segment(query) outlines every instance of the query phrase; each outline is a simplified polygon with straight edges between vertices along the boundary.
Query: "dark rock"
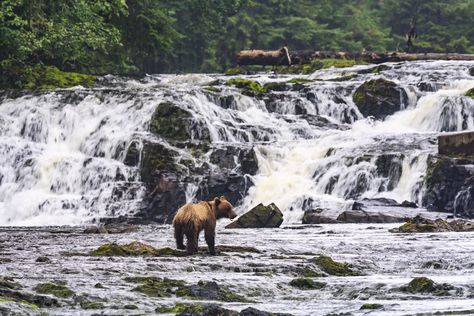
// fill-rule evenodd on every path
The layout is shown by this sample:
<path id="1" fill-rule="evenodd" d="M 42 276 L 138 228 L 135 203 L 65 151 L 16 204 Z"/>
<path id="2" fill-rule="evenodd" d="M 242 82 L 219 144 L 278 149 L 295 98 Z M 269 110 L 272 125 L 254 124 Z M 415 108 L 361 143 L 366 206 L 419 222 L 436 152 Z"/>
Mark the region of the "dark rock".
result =
<path id="1" fill-rule="evenodd" d="M 89 234 L 118 234 L 134 232 L 138 231 L 138 226 L 134 225 L 127 225 L 123 226 L 115 225 L 106 225 L 102 226 L 87 228 L 84 231 L 84 233 Z"/>
<path id="2" fill-rule="evenodd" d="M 60 305 L 57 299 L 49 296 L 43 295 L 38 295 L 29 293 L 25 293 L 15 290 L 9 288 L 1 287 L 0 285 L 0 297 L 6 297 L 12 299 L 16 301 L 25 301 L 29 303 L 34 304 L 41 308 L 59 307 Z"/>
<path id="3" fill-rule="evenodd" d="M 361 201 L 363 201 L 364 205 L 371 206 L 392 206 L 396 207 L 401 205 L 396 201 L 397 200 L 386 198 L 374 198 L 368 199 L 370 198 L 365 198 Z"/>
<path id="4" fill-rule="evenodd" d="M 193 305 L 189 304 L 183 308 L 183 310 L 177 313 L 176 316 L 239 316 L 239 312 L 227 309 L 226 309 L 216 304 L 203 304 L 205 305 L 199 304 Z"/>
<path id="5" fill-rule="evenodd" d="M 361 211 L 344 211 L 337 217 L 337 221 L 347 223 L 397 223 L 404 222 L 405 218 L 388 215 L 381 213 L 377 213 Z"/>
<path id="6" fill-rule="evenodd" d="M 424 184 L 426 188 L 422 203 L 430 211 L 455 213 L 455 202 L 459 192 L 464 190 L 466 192 L 470 190 L 474 185 L 473 181 L 470 180 L 473 175 L 472 170 L 464 165 L 474 163 L 470 160 L 466 161 L 444 157 L 442 158 L 429 156 Z M 465 205 L 466 210 L 459 210 L 456 215 L 462 215 L 469 216 L 474 215 L 470 210 L 470 205 Z M 459 199 L 457 205 L 465 204 Z"/>
<path id="7" fill-rule="evenodd" d="M 333 218 L 328 217 L 321 215 L 321 213 L 316 210 L 308 210 L 310 211 L 305 211 L 304 216 L 303 214 L 302 224 L 332 224 L 339 223 L 339 221 Z"/>
<path id="8" fill-rule="evenodd" d="M 365 69 L 363 69 L 356 72 L 359 74 L 370 74 L 370 73 L 374 74 L 378 73 L 391 69 L 391 67 L 381 64 L 383 65 L 379 65 Z"/>
<path id="9" fill-rule="evenodd" d="M 377 119 L 383 119 L 387 116 L 391 115 L 400 110 L 402 105 L 407 102 L 408 97 L 405 91 L 393 82 L 383 79 L 378 79 L 376 80 L 371 80 L 364 83 L 356 89 L 353 95 L 353 100 L 364 117 L 372 116 Z"/>
<path id="10" fill-rule="evenodd" d="M 412 202 L 405 200 L 400 204 L 401 207 L 412 208 L 418 208 L 418 205 L 414 202 Z"/>
<path id="11" fill-rule="evenodd" d="M 214 300 L 228 302 L 247 302 L 247 299 L 239 295 L 234 293 L 227 289 L 218 285 L 217 283 L 212 281 L 208 282 L 203 281 L 199 281 L 196 285 L 185 285 L 181 287 L 176 291 L 176 295 L 180 297 L 188 297 L 197 299 L 210 300 Z"/>
<path id="12" fill-rule="evenodd" d="M 429 294 L 437 296 L 442 296 L 461 295 L 462 293 L 462 288 L 457 288 L 451 285 L 446 283 L 438 284 L 432 280 L 428 278 L 424 277 L 416 277 L 407 285 L 403 286 L 399 289 L 400 291 L 415 294 Z"/>
<path id="13" fill-rule="evenodd" d="M 150 131 L 155 134 L 160 136 L 172 142 L 176 141 L 183 142 L 193 139 L 206 142 L 210 142 L 210 135 L 205 123 L 192 117 L 192 114 L 188 111 L 181 108 L 171 102 L 162 102 L 156 108 L 150 122 Z"/>
<path id="14" fill-rule="evenodd" d="M 285 82 L 269 82 L 265 84 L 264 83 L 264 88 L 268 91 L 286 91 L 290 90 L 290 85 L 289 85 Z"/>
<path id="15" fill-rule="evenodd" d="M 248 307 L 240 312 L 239 315 L 240 316 L 292 316 L 292 314 L 282 313 L 276 313 L 263 311 L 256 309 L 252 307 Z"/>
<path id="16" fill-rule="evenodd" d="M 226 226 L 226 228 L 272 228 L 279 227 L 283 221 L 283 215 L 276 205 L 272 203 L 267 206 L 260 204 L 256 206 L 246 213 L 240 216 L 238 219 Z"/>
<path id="17" fill-rule="evenodd" d="M 454 220 L 450 222 L 440 219 L 432 220 L 424 218 L 420 216 L 417 216 L 409 220 L 404 224 L 398 228 L 390 230 L 391 232 L 402 233 L 422 233 L 443 232 L 447 232 L 454 231 L 459 232 L 470 231 L 474 231 L 474 222 L 462 220 Z"/>
<path id="18" fill-rule="evenodd" d="M 433 92 L 437 91 L 437 87 L 435 83 L 429 82 L 419 82 L 417 85 L 417 86 L 420 91 L 427 92 Z"/>
<path id="19" fill-rule="evenodd" d="M 311 260 L 325 272 L 331 275 L 340 276 L 356 276 L 361 274 L 355 271 L 346 263 L 334 261 L 331 257 L 327 256 L 320 256 Z"/>
<path id="20" fill-rule="evenodd" d="M 438 136 L 438 151 L 440 155 L 450 156 L 454 158 L 463 157 L 469 157 L 474 156 L 474 132 L 460 132 L 458 133 L 443 134 Z"/>
<path id="21" fill-rule="evenodd" d="M 128 166 L 138 166 L 138 165 L 140 161 L 140 143 L 137 141 L 132 141 L 129 145 L 126 151 L 125 159 L 124 160 L 124 164 Z"/>
<path id="22" fill-rule="evenodd" d="M 227 109 L 237 109 L 237 104 L 234 95 L 222 95 L 224 96 L 219 96 L 218 101 L 218 103 L 222 108 Z"/>
<path id="23" fill-rule="evenodd" d="M 45 256 L 42 256 L 38 257 L 35 261 L 35 262 L 44 263 L 49 263 L 52 261 L 47 257 Z"/>
<path id="24" fill-rule="evenodd" d="M 357 210 L 359 211 L 363 210 L 364 204 L 360 202 L 355 201 L 353 204 L 351 209 L 353 210 Z"/>
<path id="25" fill-rule="evenodd" d="M 402 163 L 405 156 L 402 154 L 384 154 L 377 157 L 375 164 L 377 168 L 377 175 L 383 177 L 388 178 L 388 182 L 386 186 L 379 191 L 390 191 L 394 189 L 397 185 L 400 179 L 402 172 Z"/>
<path id="26" fill-rule="evenodd" d="M 302 278 L 298 278 L 291 280 L 289 284 L 294 287 L 301 289 L 321 289 L 325 287 L 327 283 L 313 281 L 311 278 L 306 278 L 300 277 Z"/>
<path id="27" fill-rule="evenodd" d="M 469 69 L 469 74 L 472 76 L 474 76 L 474 67 L 473 67 Z"/>

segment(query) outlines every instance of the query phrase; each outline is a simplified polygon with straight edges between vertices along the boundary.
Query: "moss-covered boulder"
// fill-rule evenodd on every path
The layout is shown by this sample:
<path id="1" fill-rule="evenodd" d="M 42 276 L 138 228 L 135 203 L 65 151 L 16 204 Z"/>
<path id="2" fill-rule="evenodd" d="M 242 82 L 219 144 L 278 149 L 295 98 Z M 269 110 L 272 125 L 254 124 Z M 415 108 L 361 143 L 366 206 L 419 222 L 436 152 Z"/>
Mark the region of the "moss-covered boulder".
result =
<path id="1" fill-rule="evenodd" d="M 239 316 L 239 312 L 227 309 L 226 309 L 216 304 L 187 304 L 184 308 L 175 315 L 180 316 L 206 316 L 210 315 L 223 316 Z"/>
<path id="2" fill-rule="evenodd" d="M 462 295 L 462 289 L 458 288 L 446 283 L 439 284 L 430 279 L 426 277 L 415 277 L 406 285 L 401 287 L 400 291 L 409 293 L 414 294 L 429 294 L 437 296 L 441 296 Z"/>
<path id="3" fill-rule="evenodd" d="M 293 287 L 294 287 L 305 290 L 321 289 L 325 287 L 327 283 L 319 282 L 315 282 L 313 279 L 309 278 L 302 277 L 291 280 L 289 284 Z"/>
<path id="4" fill-rule="evenodd" d="M 51 294 L 59 298 L 68 298 L 72 297 L 75 293 L 70 289 L 66 286 L 62 284 L 48 283 L 41 283 L 37 285 L 32 289 L 38 293 L 45 294 Z"/>
<path id="5" fill-rule="evenodd" d="M 265 207 L 262 203 L 260 203 L 245 214 L 241 215 L 238 219 L 226 226 L 226 228 L 274 228 L 278 227 L 282 224 L 283 220 L 283 214 L 276 205 L 272 203 Z"/>
<path id="6" fill-rule="evenodd" d="M 186 256 L 186 252 L 177 250 L 167 247 L 157 249 L 149 245 L 136 241 L 127 244 L 121 245 L 113 243 L 109 244 L 105 244 L 90 252 L 89 255 L 94 256 L 179 256 Z"/>
<path id="7" fill-rule="evenodd" d="M 365 82 L 357 88 L 353 95 L 353 101 L 357 106 L 364 117 L 372 116 L 376 119 L 384 119 L 385 117 L 393 114 L 401 109 L 402 105 L 406 103 L 408 99 L 406 92 L 395 83 L 384 79 L 378 79 Z"/>
<path id="8" fill-rule="evenodd" d="M 370 310 L 383 309 L 384 306 L 382 304 L 372 303 L 364 303 L 360 308 L 360 310 Z"/>
<path id="9" fill-rule="evenodd" d="M 334 261 L 331 257 L 327 256 L 320 256 L 312 260 L 315 264 L 319 266 L 323 271 L 331 275 L 340 276 L 357 276 L 361 274 L 354 270 L 346 263 Z"/>
<path id="10" fill-rule="evenodd" d="M 125 281 L 138 284 L 133 290 L 134 291 L 139 292 L 152 297 L 168 297 L 174 295 L 178 289 L 184 286 L 184 282 L 179 280 L 175 280 L 166 278 L 150 277 L 126 277 Z"/>
<path id="11" fill-rule="evenodd" d="M 242 89 L 242 93 L 248 95 L 253 96 L 263 94 L 268 92 L 268 90 L 258 82 L 247 79 L 239 78 L 235 78 L 228 80 L 226 83 L 227 86 L 234 86 L 238 88 Z"/>
<path id="12" fill-rule="evenodd" d="M 208 142 L 210 142 L 210 135 L 205 123 L 197 119 L 193 118 L 192 113 L 179 107 L 175 104 L 171 102 L 162 102 L 157 107 L 152 116 L 149 126 L 151 132 L 164 138 L 172 142 L 185 142 L 193 139 Z"/>
<path id="13" fill-rule="evenodd" d="M 465 95 L 468 97 L 472 98 L 473 100 L 474 98 L 474 88 L 471 88 L 471 89 L 467 91 Z"/>
<path id="14" fill-rule="evenodd" d="M 390 230 L 391 232 L 400 233 L 424 233 L 443 232 L 447 232 L 454 231 L 459 232 L 474 231 L 474 222 L 470 221 L 462 220 L 454 220 L 449 222 L 445 220 L 441 219 L 432 220 L 424 218 L 420 216 L 417 216 L 409 220 L 398 228 Z"/>
<path id="15" fill-rule="evenodd" d="M 183 297 L 193 299 L 214 300 L 226 302 L 250 302 L 246 298 L 233 292 L 226 288 L 217 284 L 216 282 L 210 281 L 200 281 L 194 285 L 185 285 L 180 287 L 176 292 L 176 296 Z"/>

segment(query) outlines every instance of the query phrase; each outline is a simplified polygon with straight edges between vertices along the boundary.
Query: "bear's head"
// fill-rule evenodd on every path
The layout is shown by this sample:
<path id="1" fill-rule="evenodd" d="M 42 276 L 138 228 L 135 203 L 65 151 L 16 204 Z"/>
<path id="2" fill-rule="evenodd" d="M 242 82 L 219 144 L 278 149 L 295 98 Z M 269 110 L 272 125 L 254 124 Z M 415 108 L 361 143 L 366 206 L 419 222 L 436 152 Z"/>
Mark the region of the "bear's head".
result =
<path id="1" fill-rule="evenodd" d="M 237 215 L 234 211 L 232 204 L 223 196 L 219 196 L 221 197 L 216 197 L 214 200 L 214 204 L 216 215 L 216 219 L 225 218 L 234 219 Z"/>

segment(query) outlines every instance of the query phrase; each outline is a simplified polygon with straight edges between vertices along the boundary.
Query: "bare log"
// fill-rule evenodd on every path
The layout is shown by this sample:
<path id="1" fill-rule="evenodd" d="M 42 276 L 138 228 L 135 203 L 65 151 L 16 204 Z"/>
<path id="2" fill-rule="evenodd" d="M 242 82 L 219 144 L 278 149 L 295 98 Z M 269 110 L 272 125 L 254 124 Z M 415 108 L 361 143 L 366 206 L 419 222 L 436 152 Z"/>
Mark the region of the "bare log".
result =
<path id="1" fill-rule="evenodd" d="M 269 65 L 273 66 L 284 65 L 291 65 L 291 58 L 288 51 L 287 47 L 284 47 L 276 51 L 254 50 L 244 50 L 239 52 L 237 56 L 237 61 L 238 65 Z"/>
<path id="2" fill-rule="evenodd" d="M 374 52 L 336 52 L 314 51 L 293 51 L 289 52 L 285 47 L 276 51 L 254 50 L 246 51 L 242 51 L 238 54 L 237 61 L 238 65 L 279 65 L 306 64 L 311 62 L 311 60 L 318 59 L 332 58 L 339 59 L 352 59 L 361 60 L 370 63 L 375 63 L 409 61 L 436 60 L 474 61 L 474 54 L 437 53 L 415 53 L 393 52 L 380 53 Z M 289 55 L 285 60 L 285 53 Z"/>

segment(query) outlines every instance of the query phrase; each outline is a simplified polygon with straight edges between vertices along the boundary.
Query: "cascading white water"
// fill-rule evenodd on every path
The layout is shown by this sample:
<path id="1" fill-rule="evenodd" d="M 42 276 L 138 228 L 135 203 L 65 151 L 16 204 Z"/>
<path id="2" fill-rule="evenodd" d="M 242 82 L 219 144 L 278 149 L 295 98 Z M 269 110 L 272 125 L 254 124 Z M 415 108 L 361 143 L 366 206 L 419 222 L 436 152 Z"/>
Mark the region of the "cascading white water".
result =
<path id="1" fill-rule="evenodd" d="M 3 100 L 0 107 L 0 225 L 80 224 L 99 217 L 134 214 L 142 200 L 144 192 L 137 167 L 128 167 L 123 162 L 130 142 L 149 138 L 166 143 L 147 132 L 147 123 L 159 102 L 167 100 L 188 111 L 208 129 L 213 144 L 245 144 L 254 146 L 258 158 L 259 170 L 253 178 L 254 183 L 240 205 L 241 212 L 256 204 L 274 202 L 284 211 L 286 223 L 300 222 L 303 208 L 316 207 L 339 210 L 349 207 L 354 199 L 380 197 L 421 202 L 422 184 L 428 155 L 436 152 L 435 137 L 438 132 L 468 130 L 474 128 L 474 100 L 462 96 L 474 83 L 466 70 L 474 64 L 458 62 L 421 62 L 413 63 L 389 64 L 390 69 L 380 74 L 360 74 L 347 82 L 315 81 L 306 83 L 303 90 L 272 92 L 274 99 L 269 101 L 242 95 L 240 89 L 219 85 L 220 93 L 211 93 L 202 88 L 210 82 L 230 78 L 216 75 L 152 76 L 141 82 L 113 79 L 117 87 L 91 90 L 79 89 L 60 91 Z M 364 81 L 381 77 L 397 82 L 406 91 L 408 98 L 401 111 L 381 121 L 363 118 L 352 100 L 352 93 Z M 371 66 L 357 66 L 353 68 L 321 70 L 307 78 L 332 78 L 357 72 Z M 256 75 L 248 78 L 262 82 L 283 82 L 299 76 L 280 76 Z M 212 166 L 208 155 L 203 156 L 204 161 L 197 161 L 187 148 L 174 148 L 182 155 L 198 164 L 207 163 Z M 186 201 L 193 201 L 200 183 L 187 183 L 186 187 Z M 421 82 L 429 83 L 439 90 L 433 92 L 420 91 L 416 86 Z M 232 101 L 224 107 L 219 97 L 231 97 Z M 386 172 L 380 172 L 379 164 L 387 164 Z"/>

